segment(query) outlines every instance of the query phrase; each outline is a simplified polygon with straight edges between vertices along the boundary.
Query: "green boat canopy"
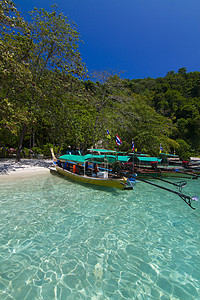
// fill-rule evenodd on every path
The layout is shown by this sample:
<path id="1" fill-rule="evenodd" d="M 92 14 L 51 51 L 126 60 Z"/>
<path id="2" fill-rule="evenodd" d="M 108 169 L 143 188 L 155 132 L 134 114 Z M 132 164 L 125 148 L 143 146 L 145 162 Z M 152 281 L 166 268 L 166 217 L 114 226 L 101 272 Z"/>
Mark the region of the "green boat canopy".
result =
<path id="1" fill-rule="evenodd" d="M 145 162 L 143 163 L 147 162 L 146 163 L 156 162 L 160 163 L 162 160 L 162 158 L 152 157 L 138 157 L 136 158 L 140 161 L 138 162 Z"/>
<path id="2" fill-rule="evenodd" d="M 59 160 L 69 161 L 73 162 L 80 163 L 84 164 L 86 161 L 100 163 L 104 162 L 105 163 L 114 163 L 117 161 L 127 163 L 131 157 L 132 156 L 108 155 L 104 155 L 106 154 L 98 155 L 88 154 L 84 156 L 80 155 L 63 155 L 59 157 Z M 137 161 L 138 161 L 142 163 L 148 163 L 155 162 L 160 163 L 162 160 L 162 158 L 153 157 L 139 156 L 137 157 Z M 105 149 L 100 149 L 101 151 L 103 150 Z M 110 150 L 105 150 L 105 151 L 109 151 Z M 105 153 L 104 151 L 102 153 L 104 152 Z"/>
<path id="3" fill-rule="evenodd" d="M 117 153 L 117 151 L 113 150 L 99 149 L 86 149 L 89 151 L 93 152 L 106 153 Z"/>
<path id="4" fill-rule="evenodd" d="M 117 156 L 112 156 L 106 155 L 108 156 L 102 155 L 96 155 L 88 154 L 84 156 L 78 155 L 63 155 L 58 158 L 58 159 L 62 161 L 62 160 L 72 162 L 80 163 L 84 164 L 87 161 L 95 163 L 104 163 L 102 162 L 109 163 L 113 163 L 117 160 Z"/>
<path id="5" fill-rule="evenodd" d="M 60 160 L 71 161 L 80 163 L 84 163 L 87 159 L 84 158 L 84 156 L 78 155 L 63 155 L 58 158 Z"/>
<path id="6" fill-rule="evenodd" d="M 106 159 L 110 160 L 108 159 L 113 159 L 114 161 L 125 162 L 125 163 L 128 162 L 129 158 L 130 160 L 130 156 L 122 156 L 116 155 L 118 156 L 114 155 L 108 155 L 107 154 Z"/>
<path id="7" fill-rule="evenodd" d="M 137 152 L 133 152 L 135 153 L 128 153 L 128 155 L 136 157 L 142 156 L 146 157 L 150 156 L 148 154 L 144 154 Z"/>
<path id="8" fill-rule="evenodd" d="M 163 157 L 174 158 L 178 158 L 178 155 L 173 154 L 169 154 L 161 153 L 160 152 L 159 157 Z"/>
<path id="9" fill-rule="evenodd" d="M 130 157 L 126 156 L 109 155 L 91 155 L 91 157 L 90 157 L 87 155 L 84 156 L 89 158 L 87 159 L 92 162 L 97 162 L 95 163 L 102 162 L 109 163 L 111 164 L 117 162 L 115 161 L 126 162 L 128 161 Z"/>

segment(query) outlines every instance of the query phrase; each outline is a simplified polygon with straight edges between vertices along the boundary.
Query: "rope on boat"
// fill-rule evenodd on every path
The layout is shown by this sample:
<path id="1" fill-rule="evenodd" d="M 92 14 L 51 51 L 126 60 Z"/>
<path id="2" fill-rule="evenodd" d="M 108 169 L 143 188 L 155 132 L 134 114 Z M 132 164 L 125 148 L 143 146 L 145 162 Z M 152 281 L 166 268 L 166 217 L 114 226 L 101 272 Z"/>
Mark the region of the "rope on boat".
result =
<path id="1" fill-rule="evenodd" d="M 133 185 L 131 181 L 127 178 L 127 180 L 129 183 L 132 189 L 133 189 Z"/>
<path id="2" fill-rule="evenodd" d="M 192 179 L 198 179 L 199 175 L 198 175 L 195 173 L 184 172 L 180 171 L 175 171 L 178 173 L 188 175 L 192 177 Z"/>
<path id="3" fill-rule="evenodd" d="M 152 179 L 159 180 L 163 182 L 165 182 L 169 184 L 174 185 L 174 186 L 179 188 L 179 192 L 181 192 L 183 187 L 184 187 L 188 184 L 187 183 L 186 181 L 182 181 L 174 183 L 170 181 L 166 180 L 162 178 L 156 178 L 148 174 L 145 175 L 152 178 Z"/>
<path id="4" fill-rule="evenodd" d="M 199 176 L 200 178 L 200 175 L 197 174 L 193 171 L 195 170 L 190 169 L 188 170 L 193 173 L 189 173 L 191 174 L 195 177 L 191 179 L 198 179 Z"/>
<path id="5" fill-rule="evenodd" d="M 184 200 L 184 202 L 188 205 L 194 210 L 197 209 L 192 206 L 191 201 L 199 201 L 199 200 L 198 196 L 195 196 L 191 197 L 184 194 L 180 193 L 176 191 L 174 191 L 165 187 L 163 187 L 154 183 L 147 181 L 143 179 L 138 179 L 141 181 L 146 183 L 157 187 L 162 189 L 173 193 L 176 194 Z"/>

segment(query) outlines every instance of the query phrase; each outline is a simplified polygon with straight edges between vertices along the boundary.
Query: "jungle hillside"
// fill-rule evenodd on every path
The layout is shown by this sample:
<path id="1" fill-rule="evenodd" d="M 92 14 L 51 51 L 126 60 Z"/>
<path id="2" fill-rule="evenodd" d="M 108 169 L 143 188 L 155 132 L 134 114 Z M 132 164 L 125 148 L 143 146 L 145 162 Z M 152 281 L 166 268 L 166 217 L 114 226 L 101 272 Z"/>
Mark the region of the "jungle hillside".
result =
<path id="1" fill-rule="evenodd" d="M 2 149 L 17 149 L 17 159 L 19 160 L 23 150 L 23 155 L 28 156 L 31 151 L 37 154 L 50 155 L 49 149 L 52 145 L 59 151 L 69 146 L 84 151 L 93 146 L 116 149 L 115 138 L 117 133 L 123 142 L 117 149 L 121 151 L 131 151 L 131 146 L 133 139 L 137 151 L 154 155 L 158 155 L 161 144 L 164 153 L 175 153 L 185 160 L 192 156 L 200 156 L 200 72 L 187 72 L 185 66 L 176 71 L 169 71 L 163 78 L 126 79 L 122 78 L 121 73 L 114 70 L 96 70 L 88 73 L 87 67 L 82 60 L 79 48 L 82 41 L 76 25 L 64 15 L 54 5 L 50 12 L 43 9 L 37 8 L 30 12 L 30 20 L 25 20 L 16 7 L 13 1 L 2 0 L 0 4 L 0 143 L 1 155 L 5 154 Z M 105 133 L 109 130 L 110 137 Z"/>

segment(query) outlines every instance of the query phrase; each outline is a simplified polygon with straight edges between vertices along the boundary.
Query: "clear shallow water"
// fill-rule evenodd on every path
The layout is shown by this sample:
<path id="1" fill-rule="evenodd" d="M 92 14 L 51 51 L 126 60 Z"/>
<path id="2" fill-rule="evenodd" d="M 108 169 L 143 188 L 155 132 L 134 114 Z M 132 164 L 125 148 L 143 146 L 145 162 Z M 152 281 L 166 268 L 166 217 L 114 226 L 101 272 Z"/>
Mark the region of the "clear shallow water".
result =
<path id="1" fill-rule="evenodd" d="M 200 299 L 200 203 L 195 203 L 196 208 L 195 212 L 178 196 L 156 188 L 141 182 L 136 185 L 133 191 L 123 191 L 111 189 L 96 188 L 71 182 L 65 179 L 48 174 L 17 180 L 0 180 L 0 299 L 90 299 L 94 300 L 99 299 Z M 188 195 L 200 194 L 199 180 L 188 180 L 188 184 L 182 192 Z"/>

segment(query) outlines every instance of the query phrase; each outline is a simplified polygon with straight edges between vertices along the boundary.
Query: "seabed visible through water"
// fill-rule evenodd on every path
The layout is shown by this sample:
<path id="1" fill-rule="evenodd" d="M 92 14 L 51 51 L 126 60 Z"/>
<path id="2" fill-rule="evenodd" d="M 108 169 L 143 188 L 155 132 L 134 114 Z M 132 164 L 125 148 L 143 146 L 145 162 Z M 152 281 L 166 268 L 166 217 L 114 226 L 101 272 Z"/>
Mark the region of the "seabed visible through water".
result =
<path id="1" fill-rule="evenodd" d="M 83 185 L 49 174 L 35 175 L 22 178 L 0 180 L 0 299 L 24 299 L 28 300 L 41 299 L 117 299 L 182 299 L 200 299 L 200 206 L 198 202 L 194 211 L 179 197 L 141 182 L 136 184 L 133 191 L 127 191 Z M 189 180 L 183 192 L 188 195 L 200 195 L 199 180 Z"/>

